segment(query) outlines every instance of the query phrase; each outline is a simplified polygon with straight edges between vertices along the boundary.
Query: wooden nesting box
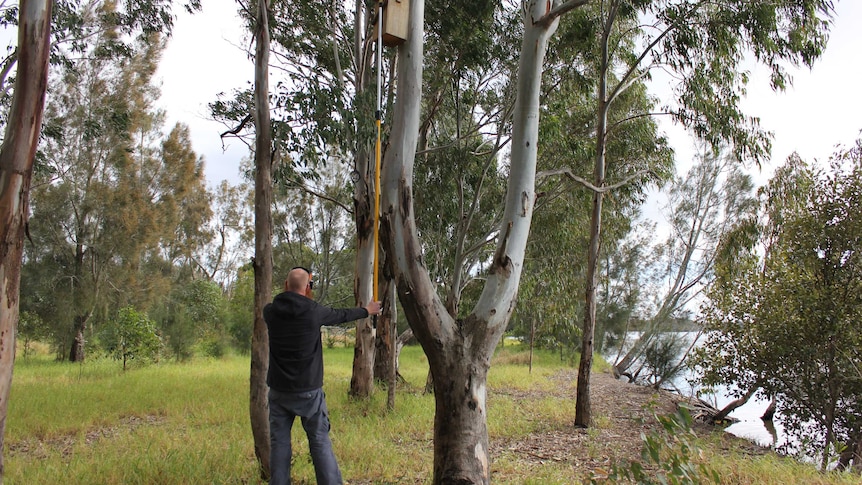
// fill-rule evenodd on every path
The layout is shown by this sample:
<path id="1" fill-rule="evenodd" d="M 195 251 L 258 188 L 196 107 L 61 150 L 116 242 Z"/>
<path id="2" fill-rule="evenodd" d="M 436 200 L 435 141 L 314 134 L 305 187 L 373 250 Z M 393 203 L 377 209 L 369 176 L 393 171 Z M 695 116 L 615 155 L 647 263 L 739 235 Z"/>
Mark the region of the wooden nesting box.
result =
<path id="1" fill-rule="evenodd" d="M 409 8 L 409 0 L 387 0 L 383 8 L 383 42 L 385 46 L 396 46 L 402 43 L 406 40 L 408 32 Z"/>

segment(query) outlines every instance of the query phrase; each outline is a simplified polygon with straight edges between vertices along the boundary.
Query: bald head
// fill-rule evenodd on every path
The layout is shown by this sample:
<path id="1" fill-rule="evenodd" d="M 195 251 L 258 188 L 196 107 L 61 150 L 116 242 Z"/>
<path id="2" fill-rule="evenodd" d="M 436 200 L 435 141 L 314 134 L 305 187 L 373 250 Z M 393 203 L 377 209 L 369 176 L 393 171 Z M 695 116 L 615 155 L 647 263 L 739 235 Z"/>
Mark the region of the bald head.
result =
<path id="1" fill-rule="evenodd" d="M 294 268 L 289 273 L 285 283 L 285 291 L 288 291 L 306 295 L 308 289 L 308 285 L 312 275 L 303 268 Z"/>

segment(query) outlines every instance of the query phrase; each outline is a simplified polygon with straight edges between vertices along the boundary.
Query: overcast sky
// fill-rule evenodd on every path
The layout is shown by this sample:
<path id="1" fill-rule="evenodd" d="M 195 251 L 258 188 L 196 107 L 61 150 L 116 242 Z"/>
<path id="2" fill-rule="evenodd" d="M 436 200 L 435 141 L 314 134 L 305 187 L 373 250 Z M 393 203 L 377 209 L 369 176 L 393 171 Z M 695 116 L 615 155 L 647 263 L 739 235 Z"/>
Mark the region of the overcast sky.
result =
<path id="1" fill-rule="evenodd" d="M 806 160 L 825 160 L 832 154 L 837 144 L 851 145 L 862 130 L 862 92 L 859 87 L 862 77 L 862 0 L 840 0 L 836 7 L 837 14 L 826 52 L 811 71 L 804 69 L 793 72 L 793 84 L 785 93 L 775 93 L 770 88 L 766 71 L 761 69 L 754 71 L 743 107 L 748 114 L 760 117 L 762 126 L 774 133 L 772 163 L 765 165 L 761 174 L 754 174 L 761 184 L 792 152 L 797 151 Z M 193 16 L 181 15 L 174 29 L 174 35 L 164 56 L 159 73 L 162 80 L 162 105 L 168 112 L 170 126 L 177 120 L 190 126 L 195 151 L 205 157 L 207 177 L 212 185 L 224 180 L 237 181 L 240 159 L 247 156 L 247 148 L 237 141 L 228 140 L 224 149 L 218 134 L 226 128 L 208 119 L 206 104 L 216 99 L 218 93 L 249 85 L 253 79 L 253 65 L 243 52 L 241 25 L 233 1 L 222 0 L 217 2 L 204 2 L 204 11 Z M 677 152 L 678 166 L 685 167 L 694 153 L 690 139 L 679 128 L 663 123 L 661 127 L 667 131 Z"/>

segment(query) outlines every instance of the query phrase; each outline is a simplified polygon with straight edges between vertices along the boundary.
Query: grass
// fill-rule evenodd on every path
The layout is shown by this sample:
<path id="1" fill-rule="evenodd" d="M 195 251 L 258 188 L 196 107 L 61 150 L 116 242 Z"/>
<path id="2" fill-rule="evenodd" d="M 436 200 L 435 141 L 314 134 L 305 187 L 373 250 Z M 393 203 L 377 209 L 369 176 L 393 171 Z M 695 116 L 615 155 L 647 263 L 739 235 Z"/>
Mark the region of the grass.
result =
<path id="1" fill-rule="evenodd" d="M 4 456 L 6 484 L 58 483 L 81 484 L 259 484 L 248 415 L 248 357 L 231 356 L 220 360 L 200 359 L 187 363 L 164 363 L 122 371 L 119 362 L 93 359 L 83 364 L 59 363 L 44 355 L 17 360 L 8 411 Z M 357 483 L 430 483 L 433 463 L 433 396 L 423 394 L 428 362 L 418 347 L 407 347 L 403 352 L 400 371 L 407 381 L 399 387 L 394 411 L 386 412 L 386 392 L 378 392 L 367 402 L 347 398 L 353 355 L 352 348 L 325 349 L 326 391 L 332 422 L 332 439 L 345 479 Z M 493 440 L 516 440 L 532 433 L 571 426 L 575 402 L 548 391 L 559 385 L 551 377 L 565 367 L 554 353 L 536 352 L 532 373 L 528 372 L 523 352 L 508 346 L 497 354 L 489 376 L 489 432 Z M 807 483 L 839 484 L 843 478 L 820 474 L 811 468 L 769 455 L 762 457 L 739 456 L 717 453 L 711 461 L 731 483 L 797 483 L 801 475 Z M 576 483 L 584 477 L 565 462 L 525 463 L 505 448 L 492 458 L 494 483 Z M 301 425 L 294 426 L 294 482 L 300 484 L 314 484 L 314 475 Z M 707 451 L 723 448 L 717 440 L 704 440 Z M 596 429 L 610 424 L 601 415 Z M 601 454 L 602 443 L 589 443 Z"/>

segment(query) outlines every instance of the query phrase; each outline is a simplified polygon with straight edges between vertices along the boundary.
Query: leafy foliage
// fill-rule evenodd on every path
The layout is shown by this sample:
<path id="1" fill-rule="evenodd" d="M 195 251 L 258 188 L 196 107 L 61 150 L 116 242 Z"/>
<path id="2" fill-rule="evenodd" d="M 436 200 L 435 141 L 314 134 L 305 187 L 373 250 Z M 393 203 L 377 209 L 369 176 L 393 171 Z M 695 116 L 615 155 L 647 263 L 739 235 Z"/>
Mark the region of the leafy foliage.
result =
<path id="1" fill-rule="evenodd" d="M 144 313 L 138 311 L 131 307 L 124 307 L 118 312 L 116 317 L 108 322 L 103 328 L 100 334 L 100 340 L 105 351 L 113 358 L 122 362 L 124 372 L 130 360 L 139 360 L 143 362 L 157 358 L 161 347 L 161 340 L 156 331 L 155 323 Z"/>
<path id="2" fill-rule="evenodd" d="M 227 334 L 225 326 L 226 302 L 221 288 L 214 282 L 202 278 L 182 284 L 176 284 L 160 310 L 158 320 L 160 328 L 170 350 L 177 360 L 184 360 L 192 356 L 194 345 L 202 340 L 219 346 Z"/>
<path id="3" fill-rule="evenodd" d="M 790 450 L 821 454 L 821 465 L 825 467 L 835 449 L 855 443 L 862 429 L 859 419 L 862 387 L 859 371 L 861 334 L 857 325 L 862 307 L 862 274 L 858 249 L 862 232 L 862 146 L 859 141 L 853 148 L 837 152 L 827 168 L 813 169 L 797 157 L 791 157 L 761 192 L 761 213 L 758 219 L 741 221 L 734 236 L 725 240 L 717 282 L 711 288 L 703 319 L 710 333 L 696 360 L 704 386 L 735 386 L 740 395 L 757 388 L 776 398 L 786 429 L 804 445 Z"/>
<path id="4" fill-rule="evenodd" d="M 51 337 L 60 354 L 75 360 L 83 359 L 86 330 L 111 319 L 117 308 L 129 305 L 148 311 L 168 293 L 175 282 L 191 280 L 198 270 L 199 251 L 212 235 L 206 225 L 212 214 L 204 180 L 203 163 L 192 150 L 189 129 L 179 123 L 166 137 L 162 137 L 163 113 L 153 107 L 160 93 L 152 82 L 164 44 L 157 35 L 129 43 L 129 50 L 121 55 L 110 55 L 103 50 L 119 35 L 101 18 L 95 20 L 85 16 L 83 22 L 104 22 L 93 37 L 85 39 L 86 56 L 54 67 L 49 78 L 51 89 L 46 108 L 39 163 L 33 185 L 29 240 L 23 270 L 26 282 L 22 308 L 36 313 L 52 327 Z"/>
<path id="5" fill-rule="evenodd" d="M 701 451 L 696 443 L 697 436 L 692 429 L 692 419 L 686 407 L 679 407 L 675 414 L 664 416 L 655 415 L 655 419 L 662 425 L 663 432 L 653 432 L 648 435 L 642 435 L 644 446 L 642 450 L 642 462 L 613 463 L 609 470 L 598 470 L 591 473 L 590 484 L 609 483 L 636 483 L 646 485 L 695 485 L 712 483 L 717 484 L 721 483 L 718 472 L 705 463 L 700 455 Z"/>

